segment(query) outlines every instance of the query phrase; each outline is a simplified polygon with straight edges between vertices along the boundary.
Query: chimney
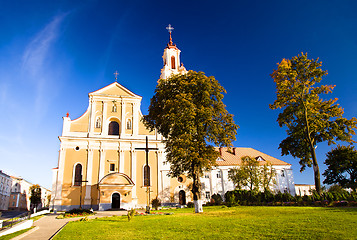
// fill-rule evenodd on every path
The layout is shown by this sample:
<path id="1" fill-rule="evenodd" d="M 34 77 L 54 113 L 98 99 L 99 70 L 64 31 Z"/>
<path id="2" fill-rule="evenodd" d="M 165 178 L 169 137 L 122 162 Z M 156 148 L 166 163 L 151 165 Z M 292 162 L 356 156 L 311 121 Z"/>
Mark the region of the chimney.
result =
<path id="1" fill-rule="evenodd" d="M 235 147 L 231 148 L 233 149 L 233 155 L 236 155 L 236 148 Z"/>
<path id="2" fill-rule="evenodd" d="M 222 155 L 222 147 L 219 147 L 219 151 L 221 157 Z"/>

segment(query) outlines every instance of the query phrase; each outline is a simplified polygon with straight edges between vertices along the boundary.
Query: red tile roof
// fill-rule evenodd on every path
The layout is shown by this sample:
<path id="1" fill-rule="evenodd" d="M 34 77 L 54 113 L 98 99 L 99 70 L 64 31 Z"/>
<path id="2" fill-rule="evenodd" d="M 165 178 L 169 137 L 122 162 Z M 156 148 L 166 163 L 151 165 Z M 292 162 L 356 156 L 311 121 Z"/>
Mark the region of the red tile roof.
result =
<path id="1" fill-rule="evenodd" d="M 273 165 L 292 165 L 266 154 L 252 148 L 248 148 L 240 147 L 230 148 L 229 152 L 227 147 L 221 147 L 223 148 L 216 147 L 216 151 L 220 151 L 220 160 L 217 160 L 216 162 L 218 166 L 228 166 L 241 165 L 242 160 L 240 159 L 244 156 L 249 156 L 255 158 L 261 157 L 264 161 L 259 161 L 260 165 L 264 165 L 268 162 L 272 164 Z"/>

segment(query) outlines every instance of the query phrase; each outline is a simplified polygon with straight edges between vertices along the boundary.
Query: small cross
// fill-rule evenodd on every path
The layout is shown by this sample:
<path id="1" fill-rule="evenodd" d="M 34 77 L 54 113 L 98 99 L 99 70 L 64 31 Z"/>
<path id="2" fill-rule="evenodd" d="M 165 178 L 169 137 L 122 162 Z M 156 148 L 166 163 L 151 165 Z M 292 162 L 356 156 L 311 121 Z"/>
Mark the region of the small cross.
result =
<path id="1" fill-rule="evenodd" d="M 173 29 L 174 31 L 174 29 L 171 25 L 170 23 L 167 28 L 166 26 L 166 28 L 170 34 L 172 31 Z"/>
<path id="2" fill-rule="evenodd" d="M 116 70 L 115 73 L 113 73 L 115 76 L 115 81 L 117 81 L 117 78 L 119 74 Z"/>

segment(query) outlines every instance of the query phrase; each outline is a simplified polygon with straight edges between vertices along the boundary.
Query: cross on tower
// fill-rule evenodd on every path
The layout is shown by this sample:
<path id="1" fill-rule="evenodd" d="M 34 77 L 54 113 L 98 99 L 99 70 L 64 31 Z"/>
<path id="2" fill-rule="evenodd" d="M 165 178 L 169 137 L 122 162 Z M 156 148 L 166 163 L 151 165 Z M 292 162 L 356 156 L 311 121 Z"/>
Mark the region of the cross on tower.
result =
<path id="1" fill-rule="evenodd" d="M 115 75 L 115 81 L 117 81 L 117 78 L 119 74 L 116 70 L 113 74 Z"/>
<path id="2" fill-rule="evenodd" d="M 174 29 L 171 25 L 170 23 L 167 28 L 166 26 L 166 28 L 171 35 L 172 30 L 174 30 Z"/>
<path id="3" fill-rule="evenodd" d="M 167 28 L 166 26 L 166 28 L 168 31 L 170 35 L 170 40 L 169 45 L 172 46 L 173 46 L 173 44 L 171 34 L 173 29 L 174 29 L 171 25 L 170 23 Z"/>

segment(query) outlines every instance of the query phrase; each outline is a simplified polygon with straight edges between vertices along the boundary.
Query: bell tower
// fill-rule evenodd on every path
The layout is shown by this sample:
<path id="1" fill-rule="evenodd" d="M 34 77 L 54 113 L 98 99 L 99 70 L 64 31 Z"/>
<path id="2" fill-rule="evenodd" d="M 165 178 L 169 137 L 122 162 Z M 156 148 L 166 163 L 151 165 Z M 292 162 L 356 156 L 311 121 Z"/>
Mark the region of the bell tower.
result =
<path id="1" fill-rule="evenodd" d="M 169 78 L 172 74 L 184 74 L 188 72 L 180 61 L 180 52 L 181 52 L 173 42 L 171 33 L 174 28 L 169 24 L 166 28 L 168 30 L 170 38 L 169 37 L 169 42 L 164 50 L 163 59 L 163 65 L 164 65 L 161 71 L 160 79 L 165 79 Z"/>

